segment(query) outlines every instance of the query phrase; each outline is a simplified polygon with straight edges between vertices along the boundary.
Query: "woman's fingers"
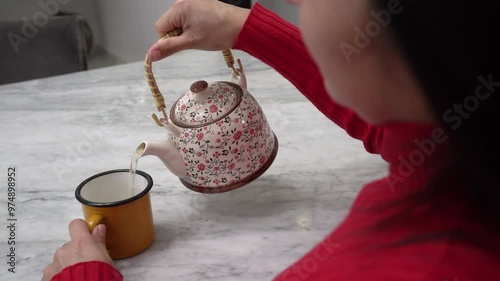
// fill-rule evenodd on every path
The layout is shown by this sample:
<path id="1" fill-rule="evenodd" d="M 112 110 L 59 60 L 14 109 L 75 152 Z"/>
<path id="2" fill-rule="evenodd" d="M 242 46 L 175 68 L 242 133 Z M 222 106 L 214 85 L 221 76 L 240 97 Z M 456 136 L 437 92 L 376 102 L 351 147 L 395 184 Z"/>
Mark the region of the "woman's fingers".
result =
<path id="1" fill-rule="evenodd" d="M 222 50 L 231 48 L 245 21 L 248 16 L 249 10 L 241 8 L 216 0 L 178 0 L 157 20 L 155 28 L 158 35 L 162 39 L 157 42 L 149 49 L 148 54 L 149 58 L 153 61 L 157 61 L 183 50 L 192 49 L 211 51 Z M 182 29 L 182 34 L 176 37 L 162 38 L 168 33 L 177 29 Z"/>
<path id="2" fill-rule="evenodd" d="M 185 26 L 186 18 L 185 13 L 190 11 L 186 11 L 186 6 L 185 8 L 186 2 L 184 1 L 176 1 L 169 10 L 166 11 L 157 21 L 155 25 L 156 30 L 158 35 L 158 38 L 162 38 L 164 36 L 168 33 L 176 29 L 183 29 Z"/>
<path id="3" fill-rule="evenodd" d="M 105 239 L 106 239 L 106 226 L 103 224 L 101 224 L 97 226 L 92 233 L 92 235 L 95 241 L 101 250 L 107 255 L 108 255 L 108 252 Z"/>
<path id="4" fill-rule="evenodd" d="M 91 235 L 89 230 L 88 225 L 85 220 L 81 219 L 75 219 L 69 223 L 69 233 L 72 241 L 78 241 L 83 240 L 88 242 L 91 237 Z"/>
<path id="5" fill-rule="evenodd" d="M 185 50 L 190 49 L 195 45 L 195 41 L 194 37 L 187 34 L 183 34 L 176 37 L 165 38 L 160 40 L 153 45 L 148 52 L 149 58 L 153 61 L 157 61 L 169 56 L 175 53 Z"/>

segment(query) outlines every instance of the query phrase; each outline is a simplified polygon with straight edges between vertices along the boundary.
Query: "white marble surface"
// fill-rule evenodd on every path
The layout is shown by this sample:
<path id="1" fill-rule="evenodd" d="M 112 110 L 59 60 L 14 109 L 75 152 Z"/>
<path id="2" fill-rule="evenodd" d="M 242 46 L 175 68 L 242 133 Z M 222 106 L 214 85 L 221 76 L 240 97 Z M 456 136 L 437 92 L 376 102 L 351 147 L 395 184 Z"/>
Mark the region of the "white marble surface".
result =
<path id="1" fill-rule="evenodd" d="M 158 158 L 151 156 L 140 159 L 138 168 L 153 176 L 152 200 L 156 237 L 153 246 L 138 256 L 115 262 L 127 281 L 180 280 L 185 281 L 212 280 L 223 281 L 270 280 L 319 241 L 341 221 L 362 184 L 382 176 L 387 168 L 379 157 L 366 153 L 360 142 L 351 138 L 316 109 L 286 80 L 266 65 L 244 53 L 235 51 L 235 56 L 241 58 L 246 69 L 250 91 L 260 103 L 280 143 L 278 155 L 270 169 L 256 181 L 240 189 L 223 194 L 203 195 L 185 188 L 163 165 Z M 128 167 L 134 149 L 143 140 L 165 138 L 164 130 L 153 123 L 149 113 L 155 112 L 154 104 L 143 75 L 142 62 L 138 62 L 56 77 L 0 86 L 0 141 L 2 145 L 0 203 L 0 280 L 40 280 L 43 269 L 52 259 L 54 250 L 68 240 L 67 224 L 73 219 L 82 216 L 81 207 L 74 196 L 75 187 L 90 175 L 106 170 Z M 186 51 L 155 64 L 154 71 L 168 106 L 188 89 L 191 83 L 201 78 L 209 81 L 229 79 L 229 72 L 219 52 Z M 7 169 L 10 165 L 17 167 L 16 226 L 16 273 L 8 272 L 7 187 Z"/>

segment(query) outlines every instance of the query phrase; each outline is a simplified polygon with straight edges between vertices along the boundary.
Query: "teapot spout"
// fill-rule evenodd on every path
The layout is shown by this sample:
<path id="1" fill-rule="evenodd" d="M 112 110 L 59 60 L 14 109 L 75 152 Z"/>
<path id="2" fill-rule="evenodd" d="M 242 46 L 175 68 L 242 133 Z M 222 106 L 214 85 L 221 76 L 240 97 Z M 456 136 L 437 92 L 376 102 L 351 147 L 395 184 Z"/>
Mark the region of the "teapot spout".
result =
<path id="1" fill-rule="evenodd" d="M 175 145 L 175 143 L 171 140 L 158 140 L 156 141 L 144 141 L 140 143 L 136 150 L 136 154 L 139 158 L 144 156 L 151 155 L 157 156 L 171 172 L 175 175 L 180 178 L 186 177 L 187 171 L 184 164 L 183 160 Z"/>

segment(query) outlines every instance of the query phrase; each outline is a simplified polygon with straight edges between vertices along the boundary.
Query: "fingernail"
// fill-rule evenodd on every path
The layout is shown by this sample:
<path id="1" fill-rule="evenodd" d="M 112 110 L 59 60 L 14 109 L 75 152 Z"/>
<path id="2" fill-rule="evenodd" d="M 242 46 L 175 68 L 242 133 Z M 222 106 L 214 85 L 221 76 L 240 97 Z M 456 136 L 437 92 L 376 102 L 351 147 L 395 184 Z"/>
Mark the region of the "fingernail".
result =
<path id="1" fill-rule="evenodd" d="M 106 231 L 105 226 L 106 225 L 101 225 L 103 224 L 97 226 L 97 228 L 98 234 L 102 236 L 105 236 Z"/>
<path id="2" fill-rule="evenodd" d="M 160 59 L 161 55 L 159 51 L 157 50 L 152 51 L 150 53 L 150 57 L 152 61 L 156 61 Z"/>

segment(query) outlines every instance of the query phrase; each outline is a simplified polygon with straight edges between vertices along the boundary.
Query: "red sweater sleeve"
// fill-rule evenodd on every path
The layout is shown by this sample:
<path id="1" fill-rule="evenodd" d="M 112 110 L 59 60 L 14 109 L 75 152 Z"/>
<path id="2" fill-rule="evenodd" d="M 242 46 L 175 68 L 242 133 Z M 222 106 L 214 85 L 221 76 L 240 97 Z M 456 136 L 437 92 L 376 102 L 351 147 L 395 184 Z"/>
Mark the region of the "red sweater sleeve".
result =
<path id="1" fill-rule="evenodd" d="M 102 262 L 98 261 L 89 261 L 75 264 L 71 266 L 65 268 L 58 274 L 53 277 L 50 281 L 122 281 L 123 277 L 117 269 L 107 263 Z"/>
<path id="2" fill-rule="evenodd" d="M 351 136 L 363 141 L 368 152 L 376 153 L 376 145 L 372 143 L 375 133 L 375 129 L 361 119 L 352 111 L 335 103 L 329 96 L 324 86 L 322 77 L 317 66 L 311 57 L 302 39 L 299 29 L 257 3 L 252 8 L 249 16 L 238 37 L 233 48 L 244 51 L 265 63 L 276 70 L 288 80 L 326 116 L 345 130 Z"/>

